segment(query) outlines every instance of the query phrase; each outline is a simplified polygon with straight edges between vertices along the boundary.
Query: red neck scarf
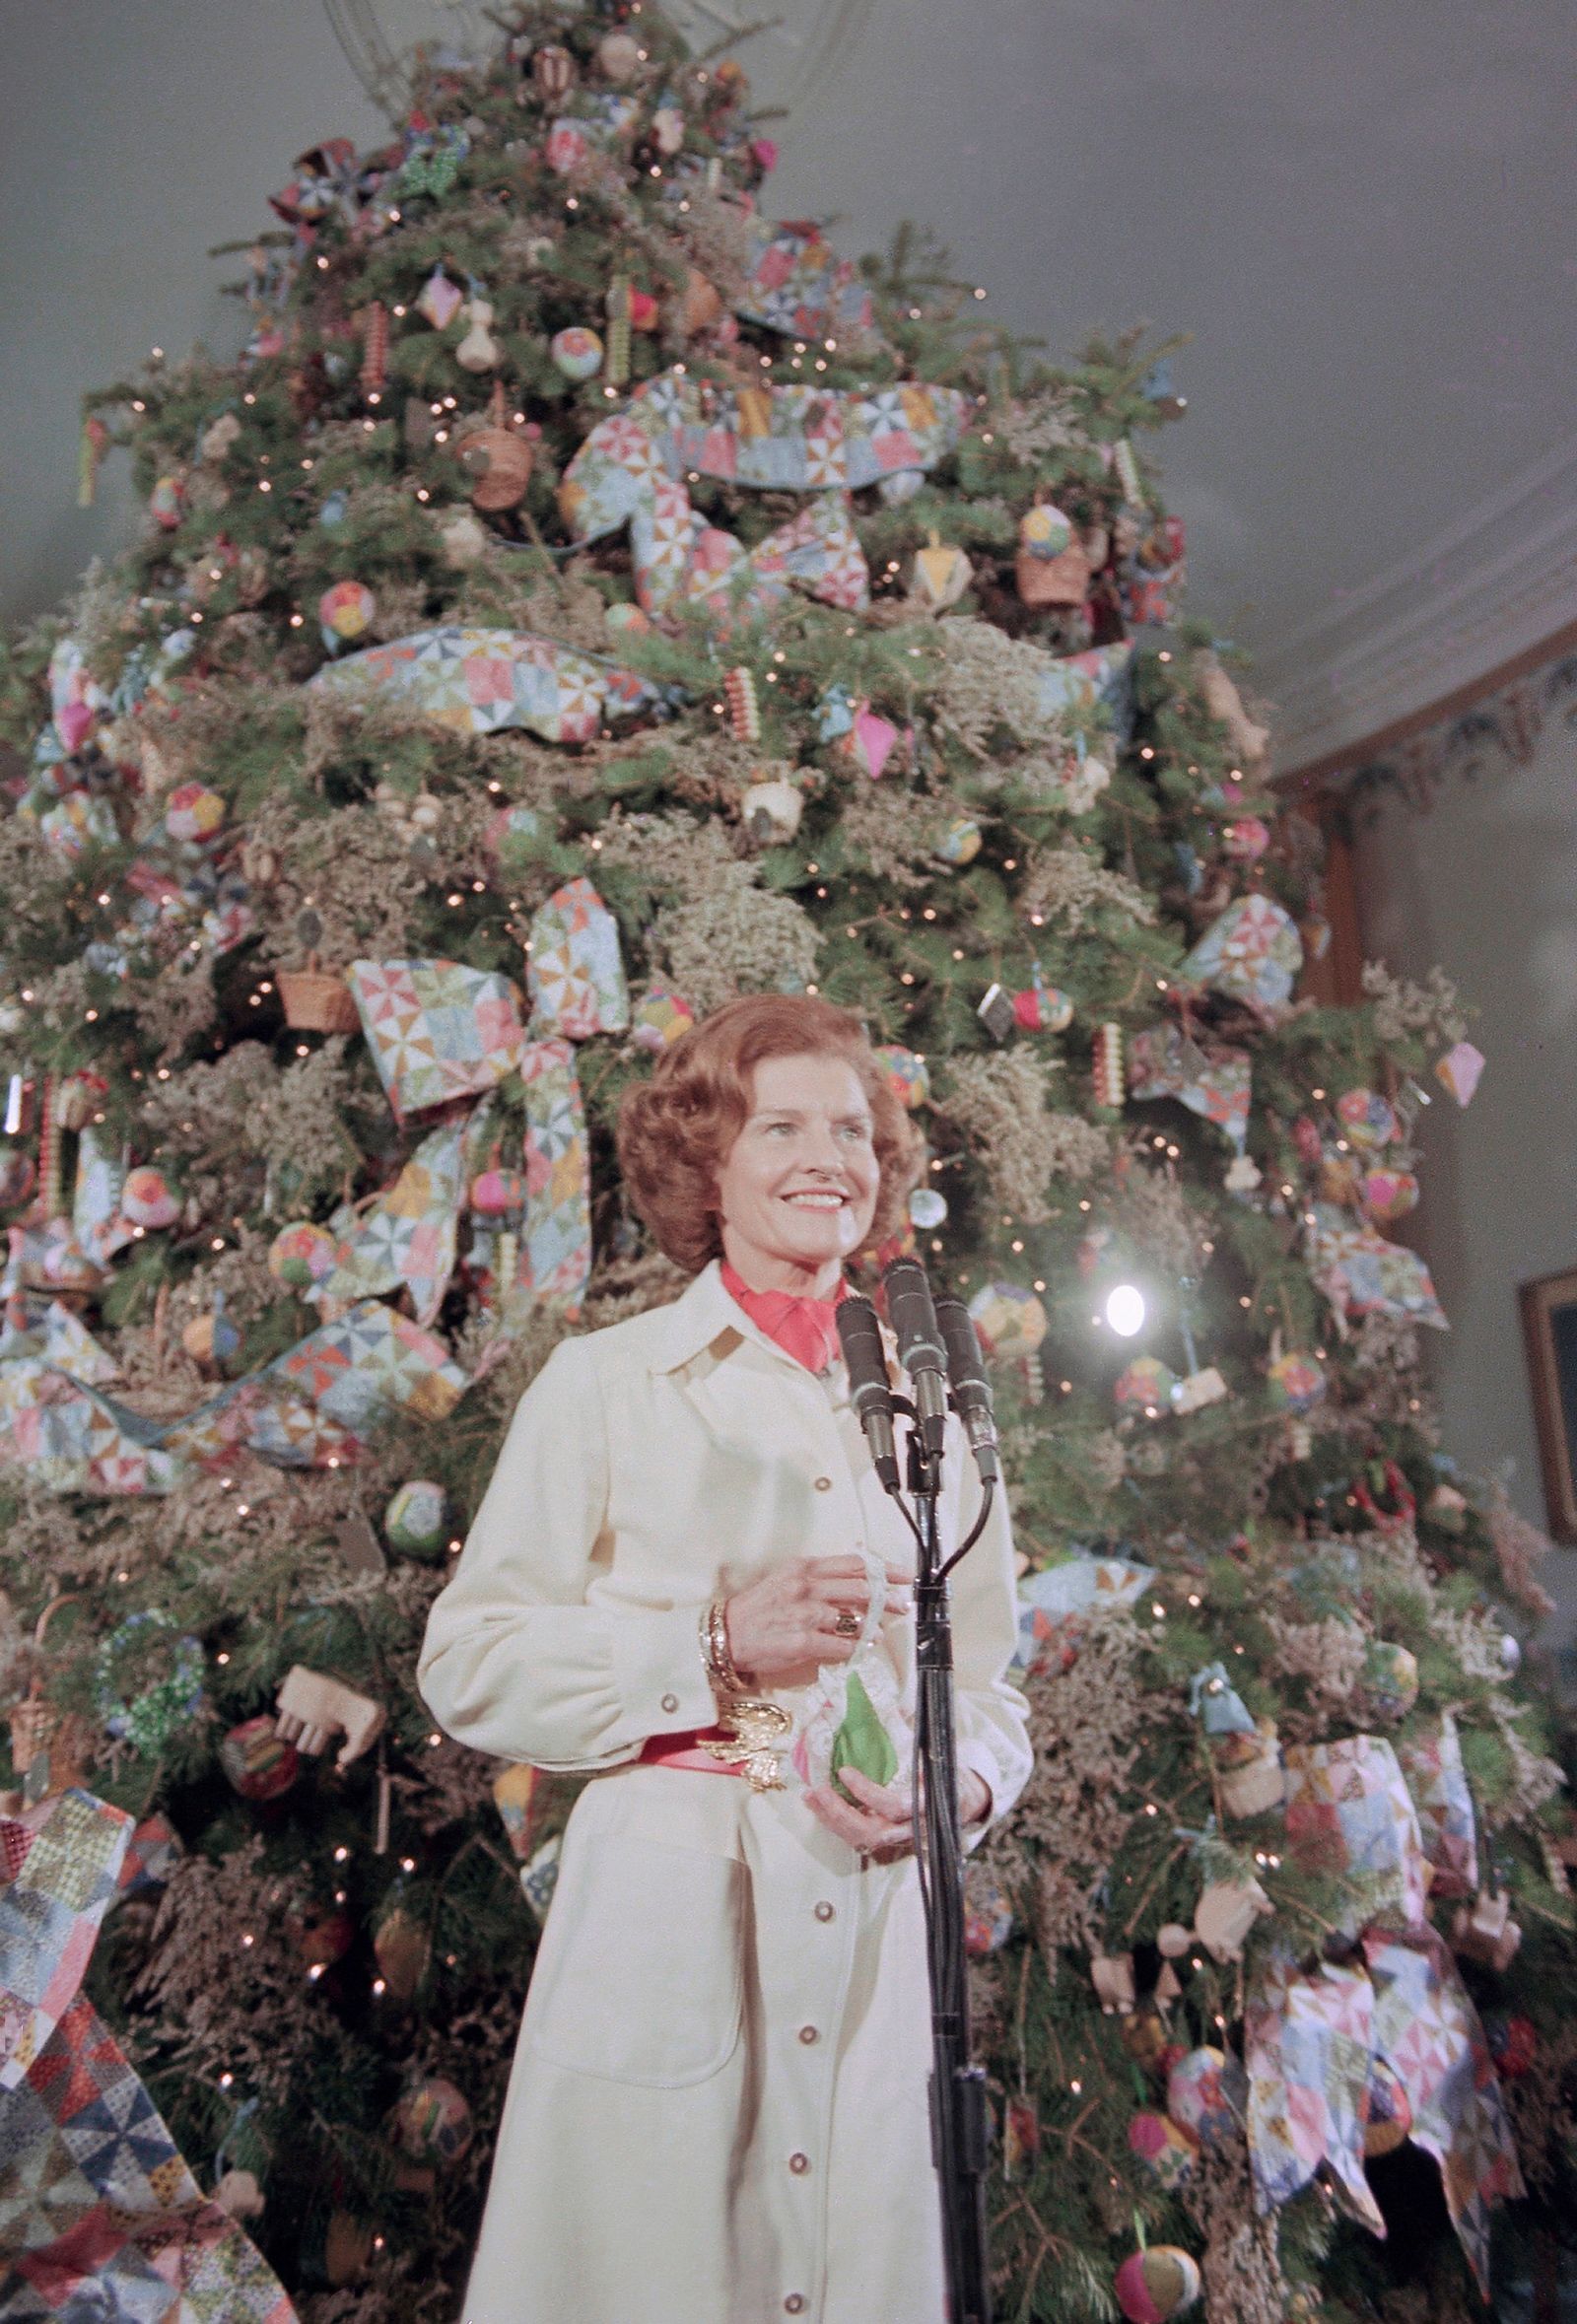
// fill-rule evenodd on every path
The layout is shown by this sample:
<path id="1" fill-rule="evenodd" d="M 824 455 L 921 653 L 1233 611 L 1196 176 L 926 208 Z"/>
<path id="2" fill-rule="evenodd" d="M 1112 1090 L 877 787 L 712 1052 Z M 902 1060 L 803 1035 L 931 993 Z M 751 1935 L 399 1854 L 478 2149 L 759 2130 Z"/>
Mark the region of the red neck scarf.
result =
<path id="1" fill-rule="evenodd" d="M 732 1298 L 770 1338 L 809 1371 L 826 1370 L 841 1351 L 835 1318 L 837 1306 L 847 1293 L 848 1285 L 841 1278 L 834 1296 L 827 1300 L 774 1290 L 758 1291 L 748 1286 L 728 1262 L 722 1261 L 721 1280 Z"/>

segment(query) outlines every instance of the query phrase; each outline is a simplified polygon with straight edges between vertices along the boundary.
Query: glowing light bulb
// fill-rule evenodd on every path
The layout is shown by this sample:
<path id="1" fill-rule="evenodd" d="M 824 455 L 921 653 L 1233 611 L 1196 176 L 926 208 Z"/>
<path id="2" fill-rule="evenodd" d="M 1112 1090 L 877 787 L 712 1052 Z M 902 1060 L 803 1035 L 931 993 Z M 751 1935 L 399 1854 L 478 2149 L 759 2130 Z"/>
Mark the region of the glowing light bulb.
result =
<path id="1" fill-rule="evenodd" d="M 1125 1337 L 1132 1336 L 1142 1329 L 1146 1315 L 1146 1306 L 1142 1293 L 1132 1284 L 1124 1283 L 1116 1285 L 1108 1296 L 1105 1305 L 1106 1320 L 1114 1332 Z"/>

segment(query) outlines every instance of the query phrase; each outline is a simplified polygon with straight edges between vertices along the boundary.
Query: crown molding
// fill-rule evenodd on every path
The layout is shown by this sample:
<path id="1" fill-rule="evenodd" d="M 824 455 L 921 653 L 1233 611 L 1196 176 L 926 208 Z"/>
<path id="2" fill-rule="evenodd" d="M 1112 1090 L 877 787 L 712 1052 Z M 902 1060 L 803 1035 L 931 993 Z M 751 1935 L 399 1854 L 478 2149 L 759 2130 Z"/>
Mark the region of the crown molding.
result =
<path id="1" fill-rule="evenodd" d="M 1276 772 L 1282 781 L 1353 769 L 1385 745 L 1451 715 L 1563 648 L 1577 619 L 1577 444 L 1568 443 L 1473 509 L 1412 554 L 1346 595 L 1340 605 L 1306 622 L 1281 641 L 1257 675 L 1276 702 Z"/>

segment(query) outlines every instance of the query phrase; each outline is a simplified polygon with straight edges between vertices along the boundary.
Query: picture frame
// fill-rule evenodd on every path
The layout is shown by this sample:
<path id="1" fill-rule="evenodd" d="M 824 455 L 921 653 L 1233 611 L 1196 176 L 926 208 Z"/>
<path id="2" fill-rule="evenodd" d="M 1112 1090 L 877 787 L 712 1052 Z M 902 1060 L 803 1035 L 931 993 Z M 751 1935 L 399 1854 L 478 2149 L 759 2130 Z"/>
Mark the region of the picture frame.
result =
<path id="1" fill-rule="evenodd" d="M 1557 1542 L 1577 1543 L 1577 1267 L 1531 1280 L 1519 1287 L 1519 1301 L 1527 1355 L 1549 1534 Z"/>

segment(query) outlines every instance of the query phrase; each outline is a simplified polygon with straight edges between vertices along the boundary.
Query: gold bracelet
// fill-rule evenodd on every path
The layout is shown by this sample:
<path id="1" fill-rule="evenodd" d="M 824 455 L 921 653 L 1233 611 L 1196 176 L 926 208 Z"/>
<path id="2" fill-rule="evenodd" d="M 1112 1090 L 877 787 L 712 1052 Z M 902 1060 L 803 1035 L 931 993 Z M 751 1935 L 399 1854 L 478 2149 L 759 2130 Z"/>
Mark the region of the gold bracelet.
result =
<path id="1" fill-rule="evenodd" d="M 735 1665 L 727 1641 L 725 1601 L 720 1598 L 712 1602 L 701 1617 L 700 1640 L 703 1659 L 709 1677 L 716 1688 L 726 1694 L 737 1695 L 747 1692 L 747 1682 Z"/>

